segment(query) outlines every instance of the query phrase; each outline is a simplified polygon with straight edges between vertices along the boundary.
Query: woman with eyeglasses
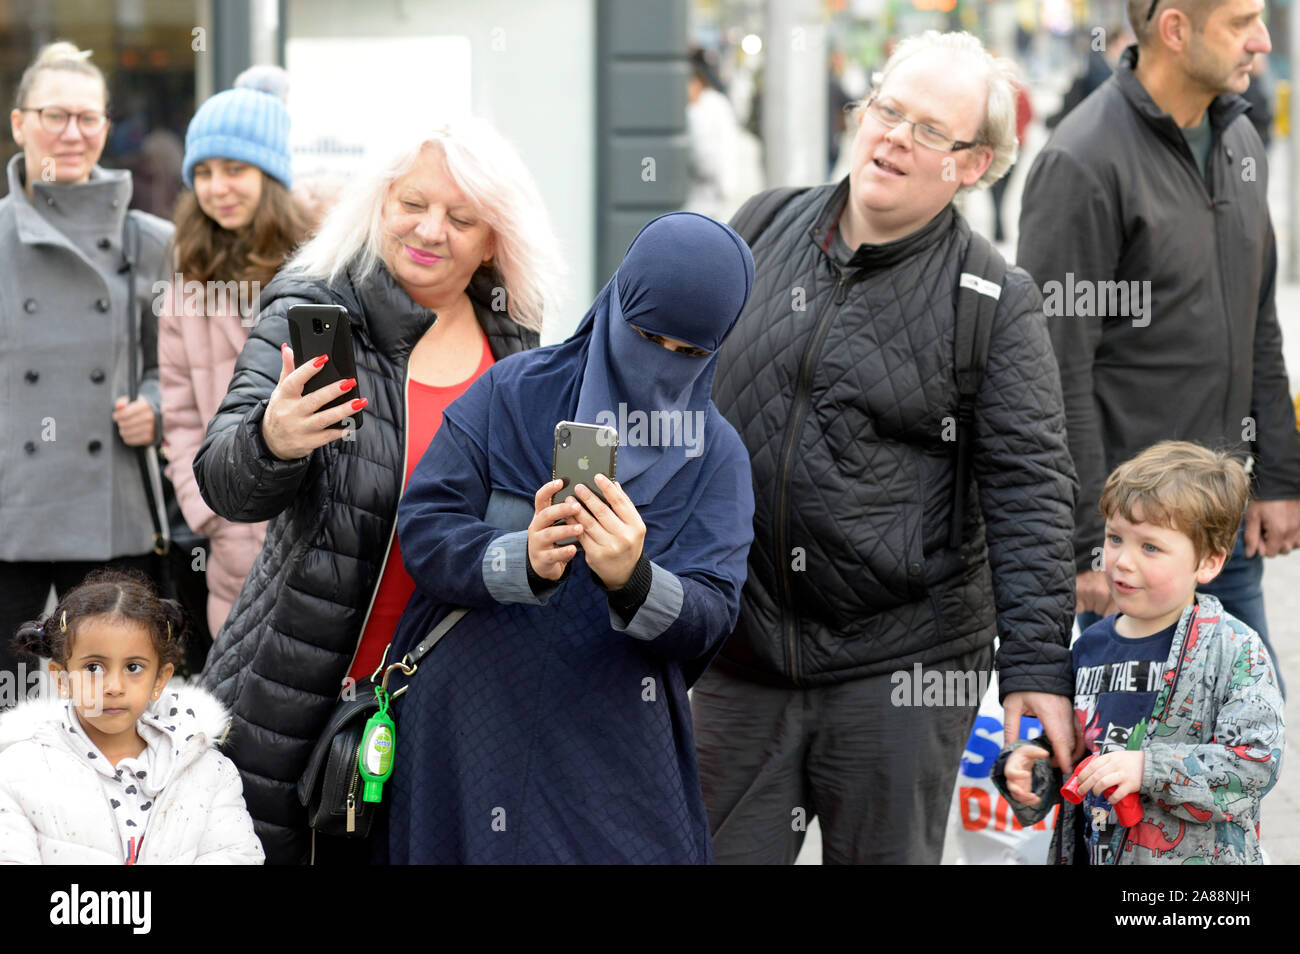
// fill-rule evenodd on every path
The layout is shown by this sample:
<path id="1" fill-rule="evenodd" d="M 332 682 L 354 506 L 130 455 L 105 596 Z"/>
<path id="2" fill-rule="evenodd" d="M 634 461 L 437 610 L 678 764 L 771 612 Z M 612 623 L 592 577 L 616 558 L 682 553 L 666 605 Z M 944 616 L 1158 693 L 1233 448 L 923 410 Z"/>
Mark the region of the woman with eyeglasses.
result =
<path id="1" fill-rule="evenodd" d="M 0 677 L 17 669 L 8 639 L 22 621 L 40 614 L 52 584 L 60 595 L 97 567 L 111 562 L 149 572 L 155 533 L 137 449 L 157 444 L 161 433 L 155 318 L 148 299 L 153 284 L 164 277 L 171 224 L 128 207 L 133 193 L 130 173 L 97 166 L 108 132 L 106 83 L 100 70 L 72 43 L 60 42 L 47 45 L 22 75 L 10 118 L 13 138 L 22 149 L 7 165 L 9 193 L 0 203 L 0 399 Z M 132 269 L 127 268 L 123 236 L 132 236 Z M 136 299 L 126 301 L 132 276 Z M 17 701 L 0 697 L 0 707 Z"/>

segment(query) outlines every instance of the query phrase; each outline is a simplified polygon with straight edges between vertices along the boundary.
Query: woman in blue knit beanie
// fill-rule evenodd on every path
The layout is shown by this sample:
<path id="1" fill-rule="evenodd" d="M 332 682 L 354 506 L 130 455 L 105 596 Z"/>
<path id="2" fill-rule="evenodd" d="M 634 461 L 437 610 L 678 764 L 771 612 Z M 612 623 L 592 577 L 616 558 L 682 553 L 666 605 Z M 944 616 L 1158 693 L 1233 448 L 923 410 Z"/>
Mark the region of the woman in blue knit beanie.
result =
<path id="1" fill-rule="evenodd" d="M 233 524 L 218 517 L 203 501 L 193 473 L 193 460 L 225 392 L 257 309 L 257 297 L 304 236 L 304 217 L 290 193 L 289 117 L 282 100 L 287 85 L 285 72 L 277 67 L 254 67 L 237 78 L 234 88 L 211 97 L 198 109 L 187 130 L 182 179 L 190 189 L 181 196 L 175 214 L 175 275 L 159 309 L 159 352 L 167 471 L 187 525 L 198 534 L 210 538 L 206 564 L 208 630 L 215 635 L 224 622 L 264 540 L 265 524 Z M 206 654 L 206 643 L 188 661 L 197 672 Z"/>

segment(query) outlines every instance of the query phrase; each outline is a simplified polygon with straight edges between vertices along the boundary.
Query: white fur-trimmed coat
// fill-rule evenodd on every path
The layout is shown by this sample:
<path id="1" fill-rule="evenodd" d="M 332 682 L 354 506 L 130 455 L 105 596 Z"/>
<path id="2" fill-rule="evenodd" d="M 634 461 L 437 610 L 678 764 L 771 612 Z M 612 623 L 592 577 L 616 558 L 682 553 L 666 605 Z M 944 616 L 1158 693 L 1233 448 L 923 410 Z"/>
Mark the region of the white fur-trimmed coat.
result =
<path id="1" fill-rule="evenodd" d="M 117 825 L 99 776 L 74 747 L 74 737 L 62 726 L 63 699 L 44 699 L 28 702 L 0 715 L 0 864 L 125 864 L 125 856 Z M 245 805 L 238 770 L 216 747 L 228 721 L 227 711 L 217 699 L 195 686 L 165 690 L 161 702 L 178 709 L 174 771 L 155 801 L 138 860 L 138 864 L 261 864 L 265 857 Z"/>

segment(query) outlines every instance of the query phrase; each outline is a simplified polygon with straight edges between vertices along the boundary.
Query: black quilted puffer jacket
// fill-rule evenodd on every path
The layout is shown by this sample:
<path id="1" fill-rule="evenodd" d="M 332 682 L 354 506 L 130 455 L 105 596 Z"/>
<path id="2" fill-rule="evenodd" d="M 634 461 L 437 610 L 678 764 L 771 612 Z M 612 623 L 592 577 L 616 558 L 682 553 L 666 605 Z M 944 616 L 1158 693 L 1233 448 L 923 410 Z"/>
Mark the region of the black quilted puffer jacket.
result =
<path id="1" fill-rule="evenodd" d="M 1009 268 L 996 313 L 985 376 L 977 399 L 973 469 L 980 505 L 967 507 L 966 542 L 959 552 L 946 546 L 954 495 L 953 437 L 958 398 L 954 366 L 955 291 L 971 231 L 952 206 L 910 237 L 880 246 L 864 246 L 835 262 L 830 238 L 848 193 L 848 180 L 796 195 L 752 244 L 757 279 L 745 311 L 722 348 L 712 398 L 750 450 L 755 488 L 755 535 L 738 626 L 715 663 L 748 678 L 783 685 L 819 686 L 947 659 L 1002 639 L 997 659 L 1001 691 L 1036 690 L 1072 695 L 1068 646 L 1073 607 L 1072 512 L 1077 486 L 1067 447 L 1058 372 L 1043 317 L 1041 295 L 1025 271 Z"/>
<path id="2" fill-rule="evenodd" d="M 204 499 L 222 518 L 251 522 L 271 519 L 264 545 L 208 657 L 200 682 L 233 711 L 225 752 L 240 768 L 246 802 L 270 863 L 301 863 L 310 849 L 304 811 L 295 789 L 308 757 L 337 701 L 367 617 L 392 535 L 403 480 L 406 419 L 405 382 L 410 351 L 434 321 L 433 312 L 414 303 L 382 266 L 362 284 L 347 275 L 330 287 L 281 273 L 261 296 L 262 311 L 239 358 L 228 390 L 194 463 L 195 474 Z M 261 437 L 262 414 L 279 377 L 281 344 L 288 341 L 287 308 L 304 302 L 345 306 L 351 318 L 359 393 L 370 400 L 354 440 L 336 440 L 298 461 L 281 461 L 270 453 Z M 470 293 L 496 359 L 536 346 L 539 337 L 486 306 L 491 290 L 472 283 Z"/>

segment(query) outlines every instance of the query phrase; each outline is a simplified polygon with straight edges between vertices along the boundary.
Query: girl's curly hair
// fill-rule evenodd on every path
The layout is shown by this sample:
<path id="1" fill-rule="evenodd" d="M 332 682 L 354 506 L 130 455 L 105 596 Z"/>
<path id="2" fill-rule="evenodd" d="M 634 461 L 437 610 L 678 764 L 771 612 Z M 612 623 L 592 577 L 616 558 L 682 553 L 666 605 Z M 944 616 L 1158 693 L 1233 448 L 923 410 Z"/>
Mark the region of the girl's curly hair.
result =
<path id="1" fill-rule="evenodd" d="M 182 641 L 188 631 L 187 617 L 178 602 L 159 597 L 151 580 L 139 571 L 121 568 L 104 568 L 91 572 L 82 583 L 67 593 L 51 613 L 43 619 L 24 622 L 15 633 L 12 644 L 25 656 L 45 658 L 65 666 L 70 657 L 78 626 L 88 617 L 104 616 L 119 621 L 130 621 L 140 624 L 149 632 L 161 666 L 178 664 L 182 658 Z"/>

